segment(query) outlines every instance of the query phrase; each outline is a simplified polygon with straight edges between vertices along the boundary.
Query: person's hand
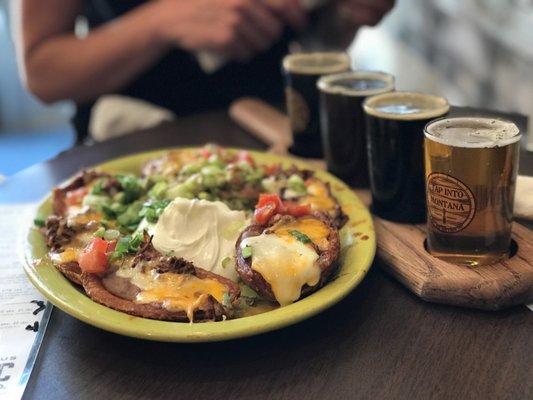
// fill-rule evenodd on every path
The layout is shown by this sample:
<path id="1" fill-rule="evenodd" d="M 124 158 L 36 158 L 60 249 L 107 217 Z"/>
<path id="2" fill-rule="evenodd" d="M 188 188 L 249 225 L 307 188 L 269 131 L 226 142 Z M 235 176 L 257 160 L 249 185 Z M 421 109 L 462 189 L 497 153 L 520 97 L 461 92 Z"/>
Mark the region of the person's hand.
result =
<path id="1" fill-rule="evenodd" d="M 296 31 L 302 31 L 306 27 L 307 23 L 307 14 L 305 10 L 301 7 L 299 0 L 260 0 L 274 12 L 289 26 Z"/>
<path id="2" fill-rule="evenodd" d="M 346 22 L 351 24 L 355 28 L 364 25 L 373 26 L 380 22 L 384 15 L 394 7 L 394 0 L 338 0 L 338 6 L 339 12 L 341 16 Z"/>
<path id="3" fill-rule="evenodd" d="M 222 54 L 229 57 L 245 60 L 267 49 L 281 36 L 285 24 L 290 24 L 297 28 L 301 22 L 296 6 L 291 0 L 157 0 L 157 29 L 161 38 L 169 43 L 191 51 L 210 51 Z"/>

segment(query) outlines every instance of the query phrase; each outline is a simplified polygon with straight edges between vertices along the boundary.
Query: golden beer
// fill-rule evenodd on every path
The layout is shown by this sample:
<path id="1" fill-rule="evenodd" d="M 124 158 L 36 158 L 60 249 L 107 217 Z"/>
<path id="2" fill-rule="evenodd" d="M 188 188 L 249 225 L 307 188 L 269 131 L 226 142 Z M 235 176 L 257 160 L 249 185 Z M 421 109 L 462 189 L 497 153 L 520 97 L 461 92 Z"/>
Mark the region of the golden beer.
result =
<path id="1" fill-rule="evenodd" d="M 516 125 L 511 122 L 498 119 L 469 117 L 443 118 L 429 123 L 425 128 L 425 152 L 426 198 L 428 213 L 427 227 L 428 233 L 427 239 L 428 249 L 432 255 L 452 263 L 473 266 L 491 264 L 507 258 L 509 251 L 514 197 L 518 163 L 520 133 Z"/>

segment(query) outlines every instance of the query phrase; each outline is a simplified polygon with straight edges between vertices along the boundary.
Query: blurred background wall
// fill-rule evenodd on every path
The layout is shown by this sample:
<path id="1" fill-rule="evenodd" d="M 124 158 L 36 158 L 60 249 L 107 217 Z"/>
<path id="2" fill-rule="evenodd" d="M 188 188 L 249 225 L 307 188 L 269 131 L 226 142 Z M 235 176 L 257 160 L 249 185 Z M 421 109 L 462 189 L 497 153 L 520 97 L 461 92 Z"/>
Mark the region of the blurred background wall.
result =
<path id="1" fill-rule="evenodd" d="M 52 106 L 45 106 L 41 104 L 25 91 L 18 75 L 15 55 L 10 33 L 9 17 L 10 13 L 10 0 L 0 0 L 0 175 L 9 175 L 23 168 L 52 157 L 59 152 L 72 146 L 74 142 L 74 133 L 68 122 L 73 112 L 73 105 L 67 102 L 59 103 Z"/>
<path id="2" fill-rule="evenodd" d="M 476 106 L 523 113 L 533 119 L 533 0 L 397 0 L 395 8 L 377 27 L 360 29 L 350 49 L 356 68 L 377 69 L 392 73 L 397 77 L 397 88 L 407 90 L 417 90 L 445 95 L 452 104 Z M 15 58 L 9 32 L 9 0 L 0 0 L 0 174 L 7 175 L 27 165 L 49 157 L 72 144 L 72 131 L 68 124 L 73 107 L 68 102 L 46 107 L 40 104 L 24 91 L 17 74 Z M 12 155 L 21 152 L 16 158 Z"/>
<path id="3" fill-rule="evenodd" d="M 395 9 L 376 28 L 365 28 L 359 31 L 350 51 L 358 68 L 382 69 L 395 75 L 399 89 L 412 89 L 440 93 L 456 105 L 469 105 L 523 113 L 533 119 L 533 0 L 398 0 Z"/>

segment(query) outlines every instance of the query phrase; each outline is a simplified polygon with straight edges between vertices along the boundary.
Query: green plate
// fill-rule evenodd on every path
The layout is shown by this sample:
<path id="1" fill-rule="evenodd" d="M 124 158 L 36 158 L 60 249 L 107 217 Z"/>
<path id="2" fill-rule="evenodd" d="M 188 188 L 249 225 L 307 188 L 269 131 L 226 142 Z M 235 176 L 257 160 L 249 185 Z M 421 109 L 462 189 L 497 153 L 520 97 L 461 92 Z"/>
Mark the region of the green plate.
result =
<path id="1" fill-rule="evenodd" d="M 338 302 L 356 287 L 368 271 L 375 255 L 376 241 L 372 220 L 369 212 L 355 194 L 340 180 L 301 161 L 259 152 L 250 152 L 258 163 L 280 163 L 285 166 L 295 165 L 299 167 L 316 170 L 316 175 L 321 179 L 330 183 L 334 194 L 350 220 L 343 229 L 348 229 L 355 237 L 354 243 L 341 251 L 340 267 L 335 278 L 315 293 L 291 305 L 261 314 L 233 320 L 190 324 L 186 323 L 159 321 L 136 317 L 110 309 L 94 302 L 55 269 L 47 255 L 47 250 L 43 236 L 34 228 L 30 228 L 24 247 L 26 260 L 25 271 L 36 288 L 57 307 L 76 318 L 99 328 L 123 335 L 152 340 L 175 342 L 202 342 L 227 340 L 249 336 L 281 328 L 298 322 L 316 314 Z M 164 149 L 120 158 L 98 165 L 102 170 L 110 172 L 126 172 L 139 173 L 141 165 L 148 160 L 160 156 L 170 149 Z M 46 215 L 51 212 L 51 200 L 49 195 L 38 207 L 38 212 Z"/>

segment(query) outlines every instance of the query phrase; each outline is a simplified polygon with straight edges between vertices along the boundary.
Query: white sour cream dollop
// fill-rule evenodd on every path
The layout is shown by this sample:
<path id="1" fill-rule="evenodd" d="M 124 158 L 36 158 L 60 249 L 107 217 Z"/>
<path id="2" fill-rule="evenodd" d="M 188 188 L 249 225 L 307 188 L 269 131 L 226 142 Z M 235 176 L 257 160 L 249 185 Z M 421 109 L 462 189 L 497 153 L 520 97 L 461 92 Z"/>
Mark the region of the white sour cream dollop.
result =
<path id="1" fill-rule="evenodd" d="M 152 242 L 155 249 L 164 254 L 171 254 L 177 257 L 181 257 L 192 262 L 197 266 L 235 281 L 237 280 L 238 275 L 235 269 L 235 244 L 246 220 L 245 213 L 241 211 L 232 211 L 224 203 L 217 201 L 213 202 L 204 200 L 176 198 L 165 209 L 155 226 Z"/>

